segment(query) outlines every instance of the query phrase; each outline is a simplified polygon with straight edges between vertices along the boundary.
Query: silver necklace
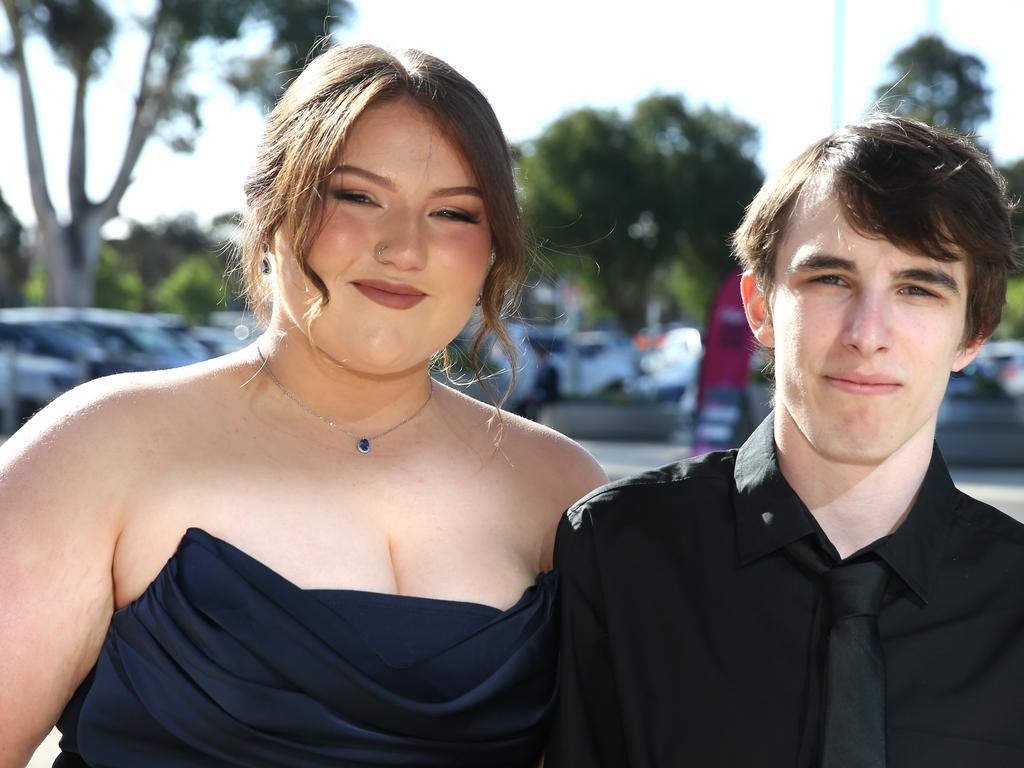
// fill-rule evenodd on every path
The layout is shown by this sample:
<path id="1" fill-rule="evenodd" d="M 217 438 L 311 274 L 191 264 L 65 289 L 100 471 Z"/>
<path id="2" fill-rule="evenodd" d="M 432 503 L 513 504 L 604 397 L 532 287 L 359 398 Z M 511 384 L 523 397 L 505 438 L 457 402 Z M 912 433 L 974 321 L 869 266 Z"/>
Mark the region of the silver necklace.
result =
<path id="1" fill-rule="evenodd" d="M 427 398 L 412 414 L 397 424 L 375 435 L 369 436 L 361 436 L 354 434 L 332 420 L 320 414 L 300 400 L 285 387 L 278 379 L 262 354 L 262 351 L 257 348 L 258 355 L 262 363 L 261 370 L 265 370 L 268 375 L 281 392 L 306 412 L 332 428 L 343 433 L 354 441 L 358 452 L 365 455 L 371 451 L 372 442 L 394 431 L 408 423 L 422 412 L 430 401 L 433 393 L 433 381 L 428 375 L 429 389 Z"/>

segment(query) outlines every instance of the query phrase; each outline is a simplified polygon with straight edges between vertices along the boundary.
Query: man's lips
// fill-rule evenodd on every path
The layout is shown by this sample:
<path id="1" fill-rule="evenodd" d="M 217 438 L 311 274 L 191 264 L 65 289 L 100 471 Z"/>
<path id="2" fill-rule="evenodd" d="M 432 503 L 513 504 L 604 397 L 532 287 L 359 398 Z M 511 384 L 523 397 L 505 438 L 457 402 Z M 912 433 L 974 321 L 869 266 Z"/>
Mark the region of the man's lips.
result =
<path id="1" fill-rule="evenodd" d="M 898 390 L 902 385 L 892 377 L 878 374 L 839 373 L 825 375 L 825 380 L 831 385 L 843 391 L 856 394 L 875 395 L 888 394 Z"/>
<path id="2" fill-rule="evenodd" d="M 386 307 L 397 309 L 408 309 L 414 306 L 426 297 L 425 293 L 415 287 L 400 283 L 393 283 L 376 280 L 361 280 L 353 283 L 354 287 L 367 298 Z"/>

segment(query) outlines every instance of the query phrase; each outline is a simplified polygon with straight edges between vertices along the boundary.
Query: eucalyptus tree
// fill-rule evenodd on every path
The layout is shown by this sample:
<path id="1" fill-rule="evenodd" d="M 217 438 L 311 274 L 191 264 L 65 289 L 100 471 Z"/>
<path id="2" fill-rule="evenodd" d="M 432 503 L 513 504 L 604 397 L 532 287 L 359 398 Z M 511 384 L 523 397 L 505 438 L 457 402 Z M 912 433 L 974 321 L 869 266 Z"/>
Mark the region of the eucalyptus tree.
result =
<path id="1" fill-rule="evenodd" d="M 348 18 L 351 8 L 348 0 L 156 0 L 127 3 L 122 0 L 3 0 L 8 31 L 3 61 L 18 80 L 31 197 L 37 224 L 37 253 L 47 273 L 48 300 L 61 305 L 85 306 L 91 303 L 99 255 L 101 227 L 115 216 L 145 145 L 157 137 L 177 151 L 190 152 L 202 127 L 200 105 L 209 92 L 192 76 L 197 65 L 197 52 L 203 51 L 202 73 L 228 83 L 238 94 L 263 100 L 272 98 L 284 78 L 297 71 L 313 43 L 324 40 Z M 124 76 L 115 45 L 120 35 L 142 35 L 145 43 L 129 112 L 127 138 L 113 181 L 103 194 L 94 198 L 87 193 L 88 160 L 87 101 L 91 86 L 114 73 Z M 69 209 L 67 217 L 58 216 L 45 174 L 46 163 L 26 45 L 34 38 L 48 45 L 55 61 L 68 70 L 73 80 L 70 149 L 66 178 Z"/>

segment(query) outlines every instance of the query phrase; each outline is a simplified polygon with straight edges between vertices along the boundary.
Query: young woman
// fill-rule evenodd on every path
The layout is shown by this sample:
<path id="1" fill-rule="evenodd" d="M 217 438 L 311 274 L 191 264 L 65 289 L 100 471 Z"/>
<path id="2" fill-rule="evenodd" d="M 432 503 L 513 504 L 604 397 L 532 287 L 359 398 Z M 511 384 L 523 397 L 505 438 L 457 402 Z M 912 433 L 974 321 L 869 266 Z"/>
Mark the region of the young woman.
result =
<path id="1" fill-rule="evenodd" d="M 416 51 L 393 56 L 369 45 L 331 49 L 310 63 L 273 110 L 247 191 L 242 260 L 251 301 L 268 316 L 268 332 L 242 352 L 188 368 L 99 379 L 53 402 L 0 449 L 0 766 L 20 766 L 56 721 L 64 734 L 58 766 L 535 766 L 553 698 L 556 660 L 553 580 L 550 574 L 553 533 L 562 510 L 606 478 L 586 451 L 549 430 L 498 411 L 429 378 L 428 367 L 480 307 L 481 333 L 505 337 L 499 321 L 523 273 L 524 245 L 508 148 L 492 111 L 476 88 L 441 61 Z"/>

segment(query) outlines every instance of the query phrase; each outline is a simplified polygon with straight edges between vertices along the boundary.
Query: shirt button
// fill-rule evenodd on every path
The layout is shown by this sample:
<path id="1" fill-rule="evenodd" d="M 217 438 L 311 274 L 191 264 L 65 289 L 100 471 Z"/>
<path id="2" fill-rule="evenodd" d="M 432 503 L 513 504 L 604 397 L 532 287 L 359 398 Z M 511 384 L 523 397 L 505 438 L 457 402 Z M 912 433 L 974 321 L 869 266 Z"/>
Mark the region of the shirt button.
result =
<path id="1" fill-rule="evenodd" d="M 770 526 L 773 522 L 774 518 L 774 514 L 771 512 L 764 512 L 761 516 L 763 521 L 766 526 Z"/>

